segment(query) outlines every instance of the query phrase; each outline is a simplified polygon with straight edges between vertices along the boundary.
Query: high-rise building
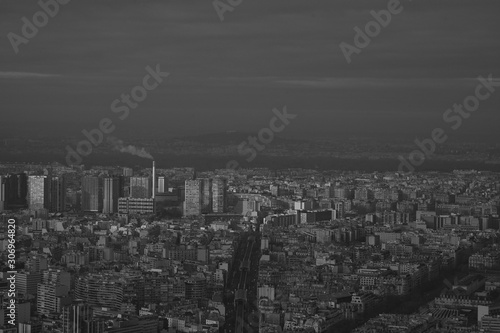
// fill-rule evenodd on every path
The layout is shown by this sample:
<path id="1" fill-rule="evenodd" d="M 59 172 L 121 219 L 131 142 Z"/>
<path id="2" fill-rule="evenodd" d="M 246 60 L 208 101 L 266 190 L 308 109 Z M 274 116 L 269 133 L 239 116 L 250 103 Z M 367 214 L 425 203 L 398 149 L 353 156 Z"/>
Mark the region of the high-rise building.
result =
<path id="1" fill-rule="evenodd" d="M 92 176 L 84 176 L 82 179 L 82 211 L 95 212 L 101 212 L 102 210 L 103 199 L 102 198 L 103 194 L 102 187 L 102 179 L 98 177 Z"/>
<path id="2" fill-rule="evenodd" d="M 210 213 L 212 209 L 212 201 L 213 197 L 212 188 L 212 179 L 204 178 L 200 179 L 202 183 L 202 198 L 201 207 L 202 213 Z"/>
<path id="3" fill-rule="evenodd" d="M 65 211 L 66 205 L 66 184 L 64 176 L 53 176 L 49 174 L 45 180 L 45 200 L 44 202 L 45 208 L 49 210 L 49 212 L 60 212 Z"/>
<path id="4" fill-rule="evenodd" d="M 165 193 L 165 178 L 164 176 L 160 176 L 159 178 L 158 176 L 158 183 L 157 192 L 160 193 Z"/>
<path id="5" fill-rule="evenodd" d="M 92 308 L 82 300 L 77 299 L 72 303 L 63 307 L 62 312 L 62 328 L 64 333 L 78 333 L 91 332 L 90 328 L 92 325 Z"/>
<path id="6" fill-rule="evenodd" d="M 38 314 L 43 315 L 47 315 L 51 314 L 60 313 L 65 301 L 68 301 L 67 295 L 68 297 L 69 286 L 59 285 L 55 283 L 39 283 L 37 289 L 37 310 Z"/>
<path id="7" fill-rule="evenodd" d="M 148 177 L 131 177 L 130 180 L 130 197 L 133 198 L 150 198 L 152 193 L 151 191 L 150 178 Z"/>
<path id="8" fill-rule="evenodd" d="M 27 195 L 28 189 L 27 180 L 27 176 L 24 172 L 19 174 L 12 174 L 5 177 L 4 184 L 4 192 L 5 196 L 4 207 L 6 210 L 10 210 L 23 208 L 27 208 Z"/>
<path id="9" fill-rule="evenodd" d="M 226 194 L 226 180 L 217 178 L 218 179 L 199 178 L 201 179 L 187 180 L 185 182 L 185 192 L 184 211 L 184 215 L 188 216 L 214 212 L 219 213 L 224 212 L 225 208 Z"/>
<path id="10" fill-rule="evenodd" d="M 223 213 L 225 212 L 226 194 L 226 189 L 227 183 L 225 179 L 218 178 L 213 180 L 212 185 L 212 212 L 215 213 Z"/>
<path id="11" fill-rule="evenodd" d="M 202 211 L 202 190 L 203 184 L 201 179 L 196 179 L 192 180 L 185 180 L 185 192 L 184 211 L 184 215 L 189 216 L 196 215 L 200 215 Z"/>
<path id="12" fill-rule="evenodd" d="M 110 177 L 104 179 L 103 204 L 103 213 L 108 214 L 118 213 L 118 199 L 124 196 L 124 184 L 123 177 Z"/>
<path id="13" fill-rule="evenodd" d="M 45 192 L 45 182 L 46 176 L 28 176 L 28 192 L 27 194 L 28 208 L 35 210 L 44 208 Z"/>

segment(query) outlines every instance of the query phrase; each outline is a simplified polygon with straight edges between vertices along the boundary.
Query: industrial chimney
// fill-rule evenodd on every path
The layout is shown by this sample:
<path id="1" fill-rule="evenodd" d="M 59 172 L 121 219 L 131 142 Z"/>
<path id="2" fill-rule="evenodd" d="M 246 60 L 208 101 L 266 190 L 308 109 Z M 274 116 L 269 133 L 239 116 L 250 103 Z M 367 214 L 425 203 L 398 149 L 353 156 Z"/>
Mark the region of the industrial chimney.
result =
<path id="1" fill-rule="evenodd" d="M 155 166 L 155 162 L 153 159 L 152 166 L 152 196 L 153 200 L 155 198 L 156 184 L 156 175 Z"/>

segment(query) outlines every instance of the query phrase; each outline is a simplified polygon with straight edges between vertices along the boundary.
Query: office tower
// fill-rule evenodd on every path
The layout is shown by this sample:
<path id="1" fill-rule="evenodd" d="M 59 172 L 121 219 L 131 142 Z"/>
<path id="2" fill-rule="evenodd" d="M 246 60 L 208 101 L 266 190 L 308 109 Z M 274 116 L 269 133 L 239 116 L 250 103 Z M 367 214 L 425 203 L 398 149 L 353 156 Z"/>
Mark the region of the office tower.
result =
<path id="1" fill-rule="evenodd" d="M 196 179 L 192 180 L 185 180 L 185 191 L 184 214 L 185 216 L 200 215 L 202 210 L 202 188 L 203 184 L 201 179 Z"/>
<path id="2" fill-rule="evenodd" d="M 210 213 L 212 209 L 212 200 L 213 196 L 212 189 L 212 179 L 202 178 L 204 179 L 201 179 L 202 184 L 201 185 L 202 200 L 201 205 L 201 212 L 204 213 Z"/>
<path id="3" fill-rule="evenodd" d="M 164 176 L 160 176 L 159 178 L 158 176 L 158 180 L 157 193 L 165 193 L 165 178 Z"/>
<path id="4" fill-rule="evenodd" d="M 226 193 L 226 188 L 227 184 L 225 179 L 222 179 L 218 178 L 213 180 L 212 185 L 212 212 L 217 213 L 224 213 L 225 211 Z"/>
<path id="5" fill-rule="evenodd" d="M 116 311 L 121 309 L 121 305 L 123 301 L 123 283 L 118 278 L 108 275 L 92 274 L 77 278 L 75 289 L 75 296 L 77 299 L 81 299 L 90 306 L 101 307 L 106 307 Z"/>
<path id="6" fill-rule="evenodd" d="M 109 177 L 104 179 L 103 204 L 103 213 L 108 214 L 118 213 L 118 199 L 124 196 L 123 183 L 124 185 L 123 177 L 121 176 L 119 177 Z"/>
<path id="7" fill-rule="evenodd" d="M 72 303 L 63 307 L 62 312 L 62 328 L 64 333 L 79 333 L 90 332 L 90 328 L 92 320 L 92 308 L 88 305 L 82 300 L 77 299 Z"/>
<path id="8" fill-rule="evenodd" d="M 20 174 L 15 174 L 7 175 L 4 180 L 4 195 L 5 193 L 4 209 L 8 210 L 21 209 L 27 207 L 27 199 L 26 201 L 28 185 L 27 184 L 27 176 L 24 172 Z"/>
<path id="9" fill-rule="evenodd" d="M 130 180 L 130 197 L 133 198 L 150 198 L 151 196 L 150 183 L 150 179 L 147 177 L 131 177 Z"/>
<path id="10" fill-rule="evenodd" d="M 102 181 L 99 177 L 89 176 L 84 176 L 82 179 L 82 211 L 93 212 L 102 212 L 102 205 L 103 201 L 102 196 Z"/>
<path id="11" fill-rule="evenodd" d="M 52 176 L 50 173 L 45 180 L 45 208 L 49 210 L 49 212 L 60 212 L 65 211 L 66 205 L 66 184 L 64 176 Z"/>
<path id="12" fill-rule="evenodd" d="M 28 176 L 28 192 L 27 194 L 28 208 L 35 210 L 44 208 L 45 192 L 45 176 Z"/>

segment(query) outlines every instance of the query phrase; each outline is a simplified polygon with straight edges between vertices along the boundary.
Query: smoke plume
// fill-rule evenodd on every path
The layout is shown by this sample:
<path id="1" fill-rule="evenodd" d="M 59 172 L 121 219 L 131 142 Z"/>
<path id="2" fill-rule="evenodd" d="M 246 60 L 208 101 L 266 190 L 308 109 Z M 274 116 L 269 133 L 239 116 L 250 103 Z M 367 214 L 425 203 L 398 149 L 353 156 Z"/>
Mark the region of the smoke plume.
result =
<path id="1" fill-rule="evenodd" d="M 153 159 L 152 155 L 149 153 L 143 148 L 138 148 L 132 145 L 125 145 L 123 141 L 114 137 L 108 137 L 107 140 L 111 145 L 113 149 L 119 151 L 123 153 L 127 153 L 136 156 L 149 159 Z"/>

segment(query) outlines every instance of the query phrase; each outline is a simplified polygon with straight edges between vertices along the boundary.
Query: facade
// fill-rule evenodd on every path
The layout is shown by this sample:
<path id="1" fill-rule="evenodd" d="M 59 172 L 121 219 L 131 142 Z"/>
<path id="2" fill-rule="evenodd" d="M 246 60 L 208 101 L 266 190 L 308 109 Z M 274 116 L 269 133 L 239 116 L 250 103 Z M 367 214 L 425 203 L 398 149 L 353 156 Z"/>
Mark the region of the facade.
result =
<path id="1" fill-rule="evenodd" d="M 123 197 L 118 199 L 118 213 L 123 214 L 154 214 L 155 210 L 154 209 L 154 199 L 150 198 L 135 198 Z"/>
<path id="2" fill-rule="evenodd" d="M 28 208 L 35 210 L 44 208 L 45 192 L 45 176 L 28 176 L 28 192 L 27 194 Z"/>
<path id="3" fill-rule="evenodd" d="M 82 211 L 93 212 L 101 212 L 103 200 L 102 199 L 102 179 L 98 177 L 90 176 L 86 176 L 82 178 Z"/>
<path id="4" fill-rule="evenodd" d="M 28 181 L 27 175 L 24 173 L 19 174 L 14 174 L 6 176 L 3 180 L 4 205 L 4 209 L 8 210 L 13 209 L 27 208 Z"/>
<path id="5" fill-rule="evenodd" d="M 203 183 L 200 179 L 193 180 L 185 180 L 185 194 L 184 211 L 184 215 L 187 216 L 200 215 L 202 210 L 202 189 Z"/>
<path id="6" fill-rule="evenodd" d="M 88 306 L 105 307 L 114 310 L 119 310 L 123 301 L 123 284 L 111 276 L 95 274 L 90 274 L 86 276 L 77 279 L 75 289 L 75 298 L 83 300 Z"/>
<path id="7" fill-rule="evenodd" d="M 185 216 L 195 216 L 208 213 L 222 213 L 225 211 L 226 193 L 227 182 L 223 179 L 219 179 L 199 178 L 201 179 L 187 180 L 185 182 L 185 190 L 184 213 Z"/>
<path id="8" fill-rule="evenodd" d="M 45 180 L 45 203 L 44 201 L 45 208 L 49 210 L 49 212 L 61 212 L 65 210 L 66 206 L 66 184 L 64 176 L 48 176 Z"/>
<path id="9" fill-rule="evenodd" d="M 151 198 L 152 194 L 150 182 L 150 178 L 148 177 L 131 177 L 130 180 L 130 197 L 133 198 L 140 198 L 144 199 L 147 198 Z"/>
<path id="10" fill-rule="evenodd" d="M 165 187 L 166 181 L 164 176 L 160 176 L 159 178 L 158 176 L 158 180 L 157 193 L 165 193 Z"/>
<path id="11" fill-rule="evenodd" d="M 227 184 L 225 180 L 223 179 L 214 179 L 212 183 L 212 212 L 215 213 L 224 213 L 226 208 L 225 206 L 226 198 L 226 188 Z"/>
<path id="12" fill-rule="evenodd" d="M 104 179 L 103 202 L 103 213 L 108 214 L 118 213 L 118 202 L 119 198 L 124 196 L 124 184 L 123 177 L 109 177 Z"/>

